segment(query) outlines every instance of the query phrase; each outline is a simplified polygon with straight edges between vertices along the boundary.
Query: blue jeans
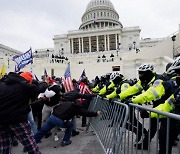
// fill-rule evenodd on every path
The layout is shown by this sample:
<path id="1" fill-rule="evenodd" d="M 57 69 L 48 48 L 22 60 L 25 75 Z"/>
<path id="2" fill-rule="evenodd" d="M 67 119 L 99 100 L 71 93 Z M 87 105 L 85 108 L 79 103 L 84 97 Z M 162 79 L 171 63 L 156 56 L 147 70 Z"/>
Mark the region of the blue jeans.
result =
<path id="1" fill-rule="evenodd" d="M 50 130 L 56 126 L 63 128 L 66 128 L 65 134 L 63 140 L 64 141 L 69 141 L 72 133 L 73 126 L 72 122 L 68 121 L 64 122 L 64 121 L 57 117 L 52 114 L 51 115 L 44 124 L 40 130 L 36 133 L 34 137 L 37 143 L 39 143 L 42 138 L 43 138 L 46 133 L 50 131 Z"/>
<path id="2" fill-rule="evenodd" d="M 37 132 L 37 126 L 34 120 L 33 115 L 31 110 L 28 114 L 28 121 L 30 122 L 31 128 L 34 134 L 38 133 Z"/>

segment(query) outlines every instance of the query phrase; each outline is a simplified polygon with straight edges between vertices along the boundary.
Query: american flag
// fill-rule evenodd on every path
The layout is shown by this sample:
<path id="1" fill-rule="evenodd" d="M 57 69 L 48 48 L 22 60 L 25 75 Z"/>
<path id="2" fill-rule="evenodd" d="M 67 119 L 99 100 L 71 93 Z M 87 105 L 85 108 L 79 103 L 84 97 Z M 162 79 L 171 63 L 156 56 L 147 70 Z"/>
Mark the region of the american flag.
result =
<path id="1" fill-rule="evenodd" d="M 92 92 L 89 88 L 87 84 L 88 83 L 81 82 L 81 80 L 84 76 L 86 78 L 85 68 L 82 72 L 82 73 L 79 80 L 80 84 L 79 85 L 80 93 L 83 94 L 92 94 Z"/>
<path id="2" fill-rule="evenodd" d="M 82 72 L 81 77 L 80 75 L 79 81 L 84 77 L 86 77 L 85 68 Z"/>
<path id="3" fill-rule="evenodd" d="M 48 76 L 47 75 L 47 71 L 48 70 L 44 69 L 44 75 Z"/>
<path id="4" fill-rule="evenodd" d="M 88 85 L 84 84 L 86 83 L 80 82 L 79 87 L 81 95 L 82 94 L 93 94 L 93 92 L 89 89 Z"/>
<path id="5" fill-rule="evenodd" d="M 64 77 L 62 79 L 63 84 L 65 88 L 65 91 L 68 92 L 73 90 L 74 88 L 72 81 L 70 70 L 70 64 L 68 64 L 68 66 L 64 74 Z"/>

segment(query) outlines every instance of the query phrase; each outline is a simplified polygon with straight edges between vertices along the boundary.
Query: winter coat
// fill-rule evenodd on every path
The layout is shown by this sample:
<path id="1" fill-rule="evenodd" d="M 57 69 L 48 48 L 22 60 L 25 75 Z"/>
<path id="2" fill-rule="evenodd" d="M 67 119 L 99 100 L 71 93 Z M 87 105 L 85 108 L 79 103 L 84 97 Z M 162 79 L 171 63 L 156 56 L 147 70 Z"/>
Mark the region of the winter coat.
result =
<path id="1" fill-rule="evenodd" d="M 0 82 L 0 126 L 3 125 L 15 124 L 18 123 L 26 121 L 27 119 L 28 112 L 30 111 L 29 105 L 29 101 L 37 97 L 39 93 L 44 92 L 47 87 L 47 84 L 43 83 L 38 85 L 30 84 L 22 77 L 20 76 L 16 73 L 10 72 L 4 81 Z"/>

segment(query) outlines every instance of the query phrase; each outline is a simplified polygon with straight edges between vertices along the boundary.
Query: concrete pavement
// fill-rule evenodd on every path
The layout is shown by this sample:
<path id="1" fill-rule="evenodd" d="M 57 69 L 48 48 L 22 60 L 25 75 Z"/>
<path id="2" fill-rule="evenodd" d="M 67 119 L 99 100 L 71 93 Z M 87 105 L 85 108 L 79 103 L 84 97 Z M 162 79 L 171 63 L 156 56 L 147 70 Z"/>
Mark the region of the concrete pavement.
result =
<path id="1" fill-rule="evenodd" d="M 43 138 L 41 143 L 38 144 L 39 147 L 42 154 L 103 154 L 103 151 L 101 147 L 99 141 L 98 143 L 97 138 L 91 128 L 90 128 L 89 132 L 86 132 L 84 127 L 80 127 L 81 120 L 79 119 L 78 118 L 77 125 L 77 130 L 80 131 L 80 134 L 76 136 L 71 138 L 72 142 L 70 145 L 63 147 L 61 147 L 60 142 L 63 137 L 64 133 L 63 131 L 59 131 L 58 134 L 60 140 L 56 142 L 54 141 L 54 137 L 53 135 L 48 138 Z M 16 147 L 12 147 L 12 154 L 23 154 L 23 146 L 19 143 L 20 144 Z M 57 146 L 56 147 L 56 148 L 53 147 Z"/>

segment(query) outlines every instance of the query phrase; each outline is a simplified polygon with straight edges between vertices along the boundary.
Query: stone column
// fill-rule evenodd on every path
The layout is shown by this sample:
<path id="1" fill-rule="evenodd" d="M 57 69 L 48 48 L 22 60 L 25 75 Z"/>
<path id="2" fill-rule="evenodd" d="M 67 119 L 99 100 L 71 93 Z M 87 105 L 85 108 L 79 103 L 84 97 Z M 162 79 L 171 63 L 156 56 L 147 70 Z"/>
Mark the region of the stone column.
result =
<path id="1" fill-rule="evenodd" d="M 91 52 L 91 45 L 92 47 L 91 42 L 91 37 L 89 37 L 89 52 Z"/>
<path id="2" fill-rule="evenodd" d="M 119 44 L 120 42 L 121 44 L 121 45 L 118 44 L 119 49 L 121 46 L 122 48 L 122 42 L 121 42 L 122 40 L 121 41 L 121 36 L 122 35 L 118 34 L 119 38 L 118 36 L 118 42 Z"/>
<path id="3" fill-rule="evenodd" d="M 99 51 L 99 43 L 98 36 L 96 36 L 97 48 L 98 53 Z"/>
<path id="4" fill-rule="evenodd" d="M 81 53 L 81 39 L 79 37 L 79 53 Z"/>
<path id="5" fill-rule="evenodd" d="M 82 53 L 84 53 L 84 47 L 83 40 L 83 36 L 82 38 Z"/>
<path id="6" fill-rule="evenodd" d="M 71 48 L 72 54 L 74 54 L 74 50 L 73 41 L 73 37 L 71 40 Z"/>
<path id="7" fill-rule="evenodd" d="M 67 48 L 68 52 L 72 54 L 71 41 L 71 39 L 68 39 L 68 45 L 67 47 L 68 49 Z"/>
<path id="8" fill-rule="evenodd" d="M 115 34 L 115 39 L 116 49 L 118 49 L 118 39 L 117 41 L 118 34 Z"/>
<path id="9" fill-rule="evenodd" d="M 104 48 L 105 46 L 105 52 L 107 49 L 107 44 L 106 39 L 106 35 L 104 35 L 104 46 L 105 44 Z"/>
<path id="10" fill-rule="evenodd" d="M 108 52 L 110 49 L 109 39 L 109 35 L 107 35 L 107 42 L 108 40 L 107 47 Z"/>

